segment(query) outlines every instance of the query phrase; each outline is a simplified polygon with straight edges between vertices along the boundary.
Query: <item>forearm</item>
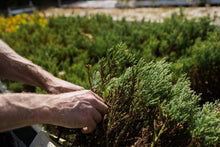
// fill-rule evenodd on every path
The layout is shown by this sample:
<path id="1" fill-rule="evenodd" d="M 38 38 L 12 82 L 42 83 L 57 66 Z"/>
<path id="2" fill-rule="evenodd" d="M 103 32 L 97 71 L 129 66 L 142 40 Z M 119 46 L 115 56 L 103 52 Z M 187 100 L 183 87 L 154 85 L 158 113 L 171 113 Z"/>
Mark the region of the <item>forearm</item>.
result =
<path id="1" fill-rule="evenodd" d="M 46 90 L 47 85 L 46 84 L 53 78 L 55 78 L 51 74 L 44 70 L 40 67 L 34 64 L 30 61 L 24 58 L 19 55 L 8 46 L 7 44 L 0 40 L 0 77 L 6 78 L 12 80 L 25 83 L 30 85 L 37 86 L 41 88 Z"/>
<path id="2" fill-rule="evenodd" d="M 1 77 L 20 82 L 30 85 L 37 86 L 51 93 L 59 93 L 83 90 L 84 88 L 73 84 L 55 77 L 51 74 L 44 70 L 39 66 L 34 64 L 30 61 L 24 58 L 19 55 L 7 45 L 7 44 L 0 40 L 0 79 Z"/>
<path id="3" fill-rule="evenodd" d="M 0 132 L 6 131 L 25 126 L 35 124 L 47 123 L 48 121 L 49 116 L 47 102 L 50 98 L 51 99 L 52 95 L 29 94 L 28 94 L 0 94 Z"/>
<path id="4" fill-rule="evenodd" d="M 97 124 L 101 122 L 102 118 L 107 112 L 107 107 L 99 96 L 95 94 L 89 90 L 82 90 L 80 91 L 60 94 L 54 95 L 48 94 L 42 95 L 44 94 L 28 94 L 24 93 L 20 94 L 0 94 L 0 132 L 6 131 L 18 128 L 29 125 L 36 124 L 49 124 L 61 126 L 69 128 L 83 128 L 82 132 L 87 133 L 92 132 L 95 128 Z"/>

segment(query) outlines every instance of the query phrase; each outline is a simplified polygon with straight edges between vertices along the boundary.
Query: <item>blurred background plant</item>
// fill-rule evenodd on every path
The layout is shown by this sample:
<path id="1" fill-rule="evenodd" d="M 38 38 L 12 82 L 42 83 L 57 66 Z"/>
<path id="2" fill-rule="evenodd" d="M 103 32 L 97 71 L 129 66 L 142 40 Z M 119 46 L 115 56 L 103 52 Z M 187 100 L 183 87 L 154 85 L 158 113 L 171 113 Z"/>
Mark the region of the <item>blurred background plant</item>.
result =
<path id="1" fill-rule="evenodd" d="M 0 16 L 0 32 L 5 33 L 7 33 L 12 32 L 17 30 L 21 24 L 38 24 L 42 26 L 45 26 L 47 22 L 47 20 L 44 14 L 42 13 L 40 13 L 36 11 L 34 14 L 30 15 L 23 13 L 25 14 L 20 14 L 13 16 L 10 15 L 6 18 L 2 16 Z"/>

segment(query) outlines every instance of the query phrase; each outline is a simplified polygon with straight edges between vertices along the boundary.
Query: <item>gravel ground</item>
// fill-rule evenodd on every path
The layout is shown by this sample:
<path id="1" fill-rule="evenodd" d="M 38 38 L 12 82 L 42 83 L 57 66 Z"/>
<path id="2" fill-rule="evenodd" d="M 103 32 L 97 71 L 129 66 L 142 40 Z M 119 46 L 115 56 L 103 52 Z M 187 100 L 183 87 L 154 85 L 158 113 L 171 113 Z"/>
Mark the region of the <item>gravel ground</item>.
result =
<path id="1" fill-rule="evenodd" d="M 152 20 L 150 21 L 162 22 L 164 18 L 169 17 L 170 17 L 173 12 L 179 12 L 180 8 L 173 7 L 169 8 L 132 8 L 128 9 L 110 8 L 105 9 L 103 8 L 96 9 L 94 8 L 50 8 L 44 11 L 46 15 L 46 16 L 57 15 L 61 15 L 70 16 L 79 15 L 81 16 L 86 15 L 103 14 L 110 15 L 112 16 L 114 20 L 119 20 L 126 16 L 126 21 L 142 20 L 144 17 L 145 21 L 147 21 Z M 213 21 L 212 23 L 220 26 L 220 7 L 184 7 L 184 12 L 189 19 L 193 18 L 197 18 L 209 15 Z"/>

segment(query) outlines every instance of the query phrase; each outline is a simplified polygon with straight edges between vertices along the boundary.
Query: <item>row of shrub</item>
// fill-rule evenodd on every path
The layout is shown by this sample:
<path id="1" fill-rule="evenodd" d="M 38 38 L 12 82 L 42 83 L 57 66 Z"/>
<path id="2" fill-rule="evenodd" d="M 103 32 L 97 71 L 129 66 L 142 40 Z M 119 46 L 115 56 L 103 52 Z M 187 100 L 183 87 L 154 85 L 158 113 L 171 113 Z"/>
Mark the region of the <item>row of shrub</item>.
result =
<path id="1" fill-rule="evenodd" d="M 220 30 L 215 26 L 210 24 L 211 21 L 209 17 L 205 17 L 197 19 L 187 19 L 182 11 L 178 14 L 174 14 L 169 18 L 164 19 L 164 23 L 149 22 L 141 21 L 127 22 L 125 18 L 116 22 L 109 16 L 104 15 L 82 16 L 67 17 L 63 16 L 48 18 L 47 22 L 43 27 L 40 23 L 28 24 L 22 23 L 16 31 L 8 32 L 4 31 L 0 32 L 0 37 L 21 55 L 41 66 L 56 76 L 82 86 L 86 88 L 90 88 L 104 98 L 111 106 L 111 110 L 101 127 L 94 134 L 85 136 L 74 130 L 67 130 L 63 128 L 59 128 L 58 134 L 67 140 L 66 145 L 74 143 L 85 143 L 81 138 L 87 138 L 86 147 L 94 143 L 104 146 L 132 145 L 151 144 L 151 146 L 178 145 L 178 141 L 182 145 L 219 145 L 220 128 L 219 123 L 219 100 L 218 102 L 220 87 Z M 40 88 L 29 87 L 16 83 L 11 83 L 5 80 L 9 89 L 17 92 L 22 91 L 30 91 L 43 92 Z M 93 65 L 89 70 L 89 79 L 93 81 L 93 84 L 89 84 L 88 77 L 88 71 L 84 65 Z M 68 136 L 65 132 L 70 132 L 78 134 Z M 115 46 L 123 41 L 127 46 L 121 44 L 117 46 Z M 190 89 L 191 87 L 195 92 Z"/>

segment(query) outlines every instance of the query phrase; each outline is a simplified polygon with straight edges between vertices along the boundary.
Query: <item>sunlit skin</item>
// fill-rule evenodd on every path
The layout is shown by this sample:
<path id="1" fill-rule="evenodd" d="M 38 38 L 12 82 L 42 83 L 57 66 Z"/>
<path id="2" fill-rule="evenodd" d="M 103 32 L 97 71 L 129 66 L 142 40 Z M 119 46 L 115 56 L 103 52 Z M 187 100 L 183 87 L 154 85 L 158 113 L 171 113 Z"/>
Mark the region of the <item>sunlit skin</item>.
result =
<path id="1" fill-rule="evenodd" d="M 82 133 L 90 133 L 95 130 L 96 126 L 102 119 L 105 113 L 107 113 L 107 107 L 101 98 L 90 90 L 86 90 L 82 87 L 63 80 L 55 77 L 51 74 L 46 71 L 39 66 L 24 58 L 19 55 L 5 43 L 0 39 L 0 78 L 5 78 L 11 80 L 21 82 L 30 85 L 37 86 L 45 90 L 50 94 L 17 93 L 0 94 L 0 132 L 2 132 L 29 125 L 36 124 L 50 124 L 57 125 L 69 128 L 82 128 Z"/>

